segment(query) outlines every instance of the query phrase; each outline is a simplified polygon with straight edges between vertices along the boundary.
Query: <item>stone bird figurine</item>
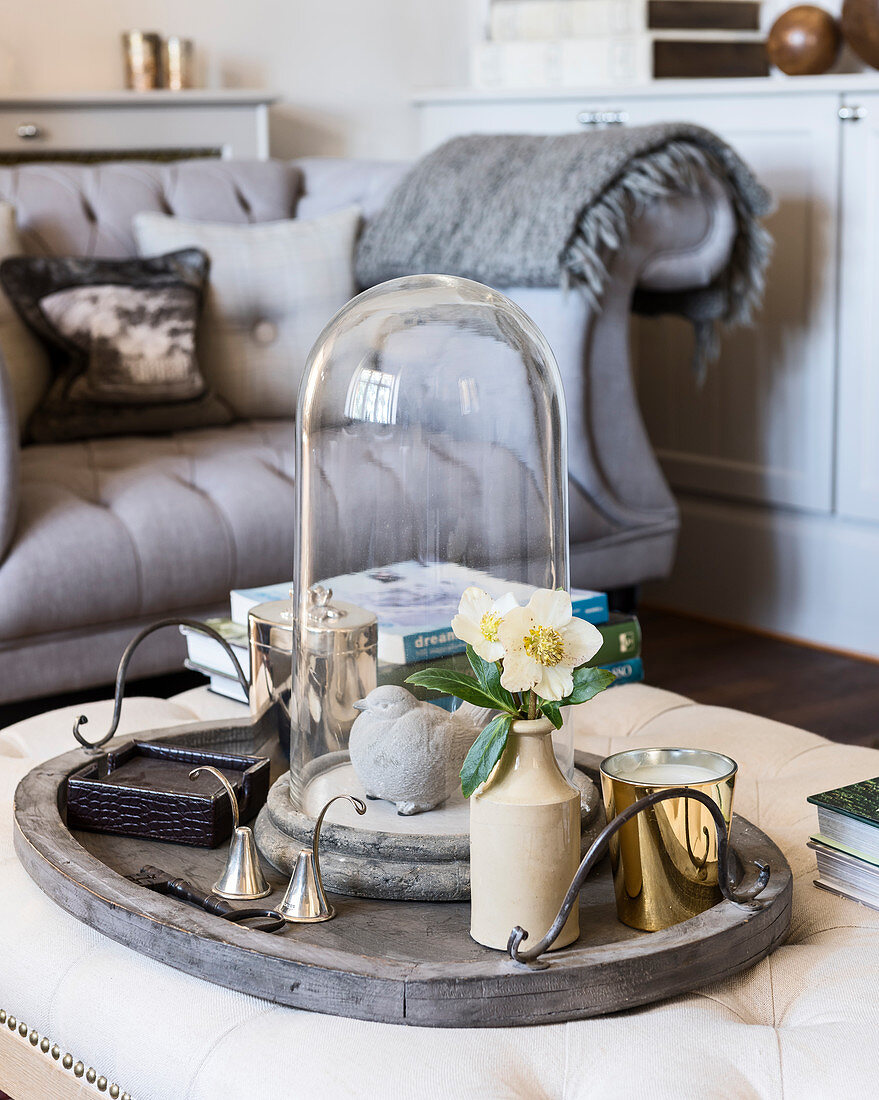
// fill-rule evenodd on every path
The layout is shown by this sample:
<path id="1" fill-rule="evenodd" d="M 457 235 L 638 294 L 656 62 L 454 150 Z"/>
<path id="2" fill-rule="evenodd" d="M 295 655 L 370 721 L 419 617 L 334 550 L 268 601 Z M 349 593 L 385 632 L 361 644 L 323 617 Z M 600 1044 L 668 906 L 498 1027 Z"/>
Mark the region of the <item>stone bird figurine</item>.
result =
<path id="1" fill-rule="evenodd" d="M 466 755 L 482 728 L 462 716 L 417 699 L 402 686 L 386 685 L 373 689 L 366 698 L 353 705 L 361 712 L 351 727 L 349 746 L 351 762 L 368 798 L 395 802 L 398 815 L 411 815 L 431 810 L 445 802 L 460 784 L 460 770 Z"/>

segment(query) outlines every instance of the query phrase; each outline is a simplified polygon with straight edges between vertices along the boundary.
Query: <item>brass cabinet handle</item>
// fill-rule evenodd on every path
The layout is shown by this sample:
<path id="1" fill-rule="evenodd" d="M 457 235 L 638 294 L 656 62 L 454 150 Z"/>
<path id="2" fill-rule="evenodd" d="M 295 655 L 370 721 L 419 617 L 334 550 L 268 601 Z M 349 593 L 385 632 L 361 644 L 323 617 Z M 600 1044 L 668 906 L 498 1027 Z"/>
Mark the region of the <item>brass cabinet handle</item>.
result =
<path id="1" fill-rule="evenodd" d="M 625 125 L 629 120 L 629 113 L 623 110 L 593 111 L 584 110 L 578 113 L 577 120 L 581 125 L 589 127 L 616 126 Z"/>

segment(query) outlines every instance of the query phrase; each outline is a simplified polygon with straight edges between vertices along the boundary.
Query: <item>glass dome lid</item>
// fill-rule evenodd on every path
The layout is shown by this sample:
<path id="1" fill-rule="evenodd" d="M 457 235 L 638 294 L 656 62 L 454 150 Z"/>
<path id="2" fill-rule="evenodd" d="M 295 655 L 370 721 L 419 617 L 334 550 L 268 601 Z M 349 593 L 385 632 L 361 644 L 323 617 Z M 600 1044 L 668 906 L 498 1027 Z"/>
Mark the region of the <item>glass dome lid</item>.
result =
<path id="1" fill-rule="evenodd" d="M 523 604 L 533 588 L 569 588 L 566 423 L 562 384 L 553 352 L 530 318 L 502 294 L 474 281 L 428 274 L 389 281 L 354 297 L 327 325 L 310 354 L 301 385 L 297 418 L 297 515 L 293 597 L 296 610 L 291 777 L 293 800 L 303 800 L 302 781 L 321 755 L 345 749 L 357 702 L 376 684 L 400 684 L 416 669 L 442 662 L 467 665 L 462 646 L 449 627 L 464 588 L 476 584 L 496 598 L 512 590 Z M 568 744 L 559 758 L 570 774 L 573 750 Z"/>

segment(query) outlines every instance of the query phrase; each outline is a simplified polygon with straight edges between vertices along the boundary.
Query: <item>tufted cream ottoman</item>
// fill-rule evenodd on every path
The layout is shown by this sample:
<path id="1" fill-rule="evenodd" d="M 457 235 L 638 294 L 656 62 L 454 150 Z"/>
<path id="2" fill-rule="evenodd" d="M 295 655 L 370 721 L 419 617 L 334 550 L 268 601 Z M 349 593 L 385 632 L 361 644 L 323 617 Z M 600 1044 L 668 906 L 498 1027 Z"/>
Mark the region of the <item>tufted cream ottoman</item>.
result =
<path id="1" fill-rule="evenodd" d="M 0 1009 L 25 1022 L 25 1037 L 0 1026 L 0 1084 L 18 1100 L 107 1096 L 112 1082 L 138 1100 L 268 1100 L 280 1096 L 326 1100 L 338 1097 L 461 1098 L 687 1098 L 696 1096 L 742 1098 L 871 1097 L 879 1088 L 879 914 L 813 888 L 814 855 L 804 846 L 814 822 L 807 794 L 879 774 L 879 751 L 838 745 L 803 731 L 729 710 L 701 706 L 667 692 L 635 684 L 608 692 L 577 711 L 577 747 L 603 755 L 632 745 L 697 745 L 730 753 L 740 764 L 736 808 L 776 840 L 788 857 L 796 878 L 790 942 L 747 973 L 660 1005 L 592 1020 L 521 1029 L 434 1030 L 374 1024 L 283 1008 L 197 980 L 139 955 L 80 924 L 45 898 L 20 867 L 12 849 L 11 802 L 17 781 L 37 762 L 70 747 L 73 708 L 32 719 L 0 733 Z M 198 690 L 172 700 L 132 699 L 125 703 L 121 733 L 229 714 L 236 706 Z M 84 1065 L 81 1079 L 39 1050 L 43 1035 Z M 95 729 L 110 715 L 109 703 L 87 708 Z M 84 1075 L 91 1066 L 98 1078 L 93 1086 Z"/>

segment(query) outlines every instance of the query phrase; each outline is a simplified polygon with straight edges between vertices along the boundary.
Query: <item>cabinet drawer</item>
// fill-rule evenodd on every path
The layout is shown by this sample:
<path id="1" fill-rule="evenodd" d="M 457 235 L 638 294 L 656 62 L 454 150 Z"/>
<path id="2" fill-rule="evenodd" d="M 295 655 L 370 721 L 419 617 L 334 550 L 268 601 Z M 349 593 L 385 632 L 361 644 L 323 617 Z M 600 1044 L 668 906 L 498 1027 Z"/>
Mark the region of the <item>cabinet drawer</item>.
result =
<path id="1" fill-rule="evenodd" d="M 33 110 L 18 110 L 7 108 L 0 110 L 0 154 L 18 154 L 29 157 L 75 150 L 79 153 L 135 150 L 198 149 L 214 148 L 226 155 L 245 157 L 262 155 L 257 147 L 257 129 L 254 125 L 254 108 L 250 106 L 175 106 L 172 110 L 155 105 L 115 107 L 90 107 L 86 109 L 44 108 Z"/>

